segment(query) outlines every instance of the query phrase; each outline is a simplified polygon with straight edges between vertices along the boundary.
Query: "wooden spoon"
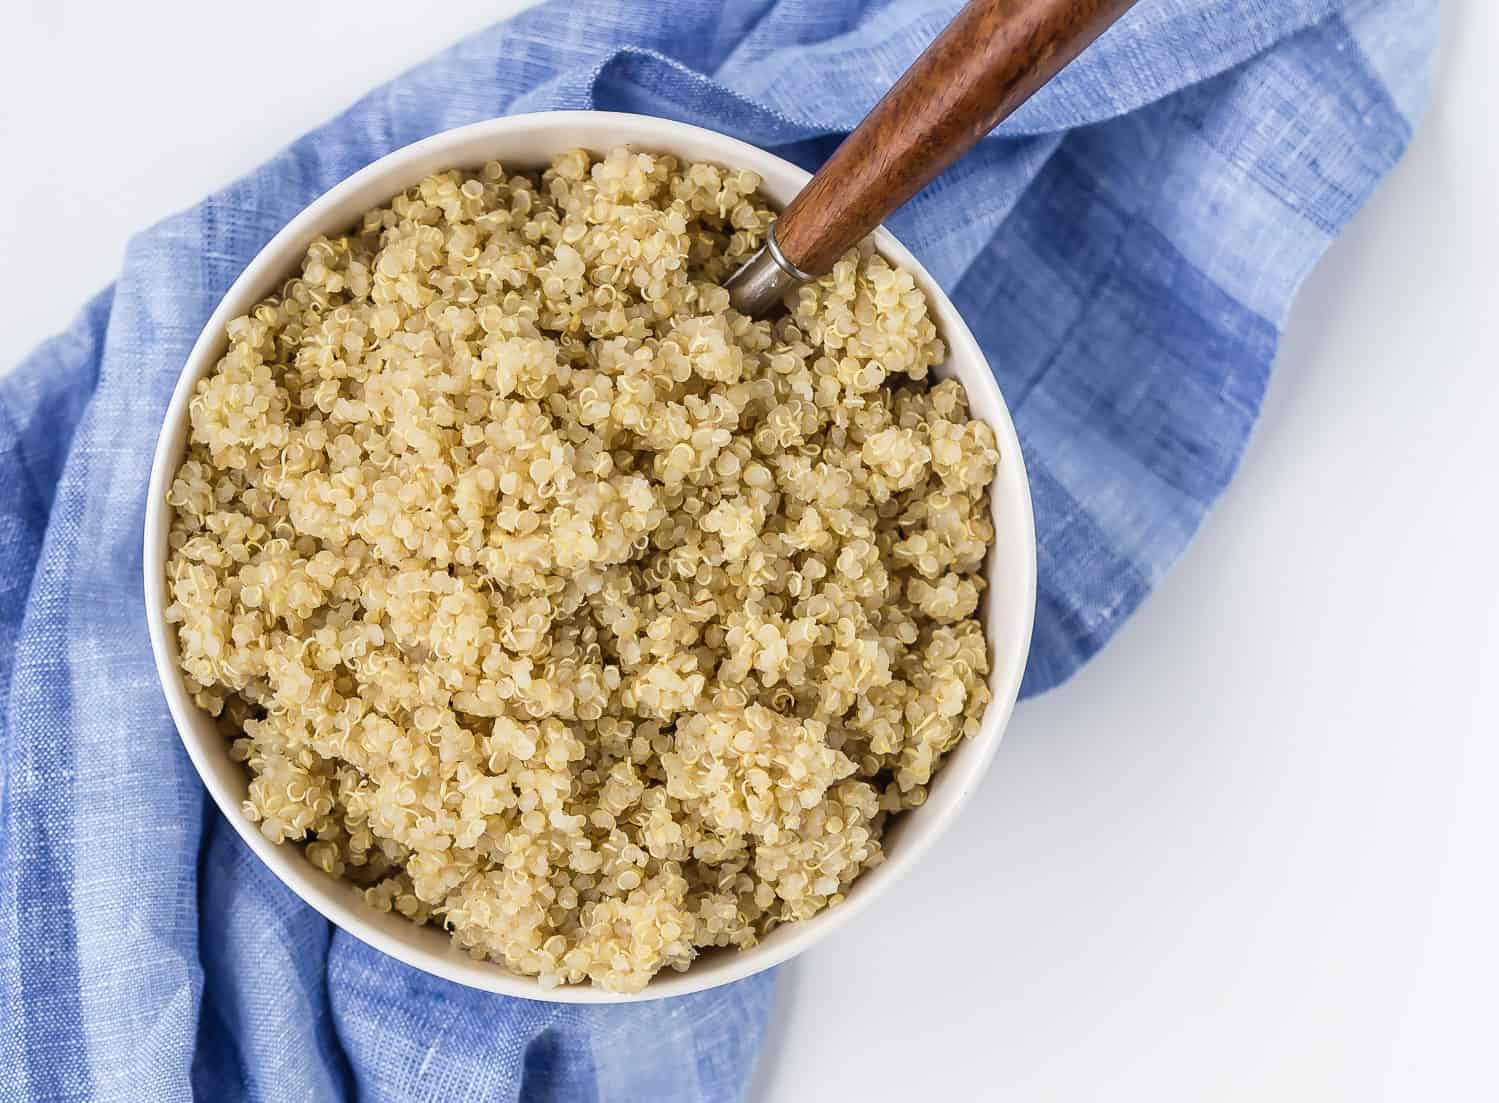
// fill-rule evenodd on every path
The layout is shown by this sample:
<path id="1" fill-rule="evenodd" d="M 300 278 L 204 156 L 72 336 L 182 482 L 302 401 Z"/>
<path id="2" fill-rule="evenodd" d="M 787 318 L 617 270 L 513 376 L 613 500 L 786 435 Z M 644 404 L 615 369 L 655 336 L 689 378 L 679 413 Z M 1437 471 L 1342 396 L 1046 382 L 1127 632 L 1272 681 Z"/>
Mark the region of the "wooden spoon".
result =
<path id="1" fill-rule="evenodd" d="M 847 251 L 1034 94 L 1130 8 L 1136 0 L 971 0 L 885 95 L 771 225 L 766 243 L 726 283 L 734 308 L 747 315 L 761 316 L 780 303 L 788 289 L 823 275 Z"/>

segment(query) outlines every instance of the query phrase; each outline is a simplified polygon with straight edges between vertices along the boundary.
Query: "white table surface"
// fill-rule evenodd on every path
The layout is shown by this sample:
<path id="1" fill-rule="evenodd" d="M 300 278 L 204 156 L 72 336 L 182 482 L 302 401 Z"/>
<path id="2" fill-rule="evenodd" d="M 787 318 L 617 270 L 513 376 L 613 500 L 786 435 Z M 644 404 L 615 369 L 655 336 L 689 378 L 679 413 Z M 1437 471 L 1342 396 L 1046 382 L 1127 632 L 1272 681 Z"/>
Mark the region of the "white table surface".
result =
<path id="1" fill-rule="evenodd" d="M 1499 6 L 1488 0 L 1449 0 L 1434 104 L 1408 156 L 1308 283 L 1296 308 L 1259 429 L 1236 481 L 1178 568 L 1102 656 L 1064 689 L 1021 707 L 981 795 L 918 873 L 839 937 L 784 971 L 771 1036 L 752 1094 L 758 1101 L 956 1099 L 1068 1100 L 1458 1100 L 1499 1098 L 1499 885 L 1494 854 L 1499 832 L 1499 380 L 1499 130 Z M 0 39 L 0 293 L 0 366 L 11 366 L 113 274 L 130 233 L 237 176 L 358 94 L 516 4 L 446 0 L 413 23 L 411 2 L 263 0 L 252 6 L 15 0 Z M 290 27 L 317 39 L 314 67 L 276 61 Z"/>

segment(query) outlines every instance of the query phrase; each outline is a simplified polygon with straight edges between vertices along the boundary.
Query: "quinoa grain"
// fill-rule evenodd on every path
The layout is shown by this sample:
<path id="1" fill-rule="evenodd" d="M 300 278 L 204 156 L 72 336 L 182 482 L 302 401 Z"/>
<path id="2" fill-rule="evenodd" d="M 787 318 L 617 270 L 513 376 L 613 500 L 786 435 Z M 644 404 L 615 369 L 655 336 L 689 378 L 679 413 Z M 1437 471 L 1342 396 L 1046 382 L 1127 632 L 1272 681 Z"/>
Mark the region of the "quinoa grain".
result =
<path id="1" fill-rule="evenodd" d="M 167 496 L 174 513 L 166 573 L 182 668 L 199 706 L 217 717 L 251 779 L 245 810 L 271 841 L 299 843 L 315 867 L 359 885 L 371 906 L 446 927 L 460 946 L 548 984 L 587 982 L 637 992 L 662 968 L 685 969 L 702 947 L 748 947 L 772 928 L 840 902 L 858 874 L 878 862 L 888 817 L 920 804 L 945 752 L 977 729 L 988 699 L 980 565 L 993 538 L 986 498 L 998 457 L 990 427 L 969 417 L 960 384 L 926 380 L 945 352 L 913 278 L 871 252 L 852 252 L 769 323 L 733 313 L 720 282 L 761 243 L 772 215 L 753 174 L 618 149 L 601 158 L 572 150 L 539 174 L 510 173 L 497 164 L 429 177 L 338 238 L 313 242 L 296 279 L 228 327 L 229 349 L 192 398 L 190 446 Z"/>

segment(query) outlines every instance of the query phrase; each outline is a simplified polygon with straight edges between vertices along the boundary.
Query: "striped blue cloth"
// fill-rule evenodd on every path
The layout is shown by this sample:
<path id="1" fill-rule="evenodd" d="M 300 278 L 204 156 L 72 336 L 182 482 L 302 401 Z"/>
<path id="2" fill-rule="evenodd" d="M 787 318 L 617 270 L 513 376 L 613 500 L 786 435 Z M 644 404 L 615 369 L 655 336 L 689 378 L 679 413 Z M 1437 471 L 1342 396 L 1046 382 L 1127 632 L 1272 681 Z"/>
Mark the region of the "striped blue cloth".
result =
<path id="1" fill-rule="evenodd" d="M 422 975 L 336 932 L 268 875 L 211 808 L 176 738 L 151 664 L 139 577 L 144 494 L 157 424 L 195 336 L 228 285 L 273 233 L 320 192 L 386 152 L 440 130 L 510 111 L 593 107 L 655 113 L 718 128 L 814 167 L 953 14 L 956 3 L 907 0 L 678 0 L 660 5 L 564 0 L 484 31 L 382 88 L 248 177 L 134 239 L 117 282 L 84 308 L 74 325 L 0 380 L 0 1100 L 462 1100 L 715 1101 L 741 1098 L 768 1016 L 771 976 L 680 999 L 623 1007 L 566 1007 L 492 997 Z M 951 294 L 984 345 L 1018 421 L 1035 492 L 1042 590 L 1026 692 L 1056 686 L 1104 643 L 1169 568 L 1233 473 L 1260 405 L 1280 330 L 1298 283 L 1405 148 L 1425 95 L 1436 24 L 1435 0 L 1143 0 L 1117 28 L 891 222 Z"/>

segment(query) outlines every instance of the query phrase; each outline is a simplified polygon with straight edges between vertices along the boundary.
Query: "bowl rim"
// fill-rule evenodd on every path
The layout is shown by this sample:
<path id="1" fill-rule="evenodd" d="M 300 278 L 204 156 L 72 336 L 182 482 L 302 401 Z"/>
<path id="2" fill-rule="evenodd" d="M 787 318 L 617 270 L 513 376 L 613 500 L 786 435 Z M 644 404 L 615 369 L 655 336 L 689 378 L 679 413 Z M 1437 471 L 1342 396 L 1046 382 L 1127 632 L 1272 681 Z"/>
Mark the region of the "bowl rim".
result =
<path id="1" fill-rule="evenodd" d="M 244 310 L 236 301 L 277 270 L 289 273 L 306 247 L 294 245 L 317 233 L 345 201 L 387 181 L 386 200 L 406 185 L 396 181 L 435 155 L 454 150 L 451 168 L 469 163 L 456 150 L 474 141 L 492 142 L 495 158 L 505 161 L 503 143 L 519 136 L 557 130 L 556 151 L 595 143 L 568 140 L 567 130 L 591 127 L 618 131 L 617 144 L 651 149 L 654 141 L 706 144 L 720 150 L 700 159 L 757 170 L 769 165 L 801 187 L 811 174 L 772 153 L 706 127 L 648 115 L 590 110 L 537 112 L 498 117 L 439 132 L 390 152 L 347 176 L 298 212 L 255 255 L 224 292 L 185 360 L 164 416 L 153 455 L 144 522 L 143 569 L 148 629 L 157 672 L 177 733 L 214 804 L 277 879 L 332 924 L 379 951 L 424 972 L 482 990 L 546 1002 L 582 1004 L 640 1002 L 695 992 L 748 977 L 787 961 L 856 918 L 912 868 L 947 830 L 978 787 L 997 751 L 1019 693 L 1033 629 L 1037 570 L 1032 502 L 1020 444 L 1010 413 L 982 350 L 944 291 L 911 253 L 882 225 L 871 235 L 878 252 L 912 273 L 933 304 L 951 362 L 955 353 L 982 369 L 962 382 L 991 392 L 993 411 L 985 416 L 998 437 L 1011 533 L 1002 567 L 1019 587 L 1020 603 L 1006 653 L 991 655 L 990 700 L 978 733 L 957 748 L 933 784 L 943 783 L 944 800 L 906 813 L 917 817 L 930 808 L 935 821 L 867 874 L 844 902 L 805 921 L 784 925 L 752 948 L 696 960 L 685 972 L 662 971 L 639 993 L 613 993 L 587 983 L 545 988 L 534 978 L 510 972 L 504 965 L 454 951 L 444 955 L 403 940 L 379 926 L 384 917 L 342 884 L 315 869 L 296 848 L 272 843 L 245 814 L 218 767 L 228 760 L 228 743 L 219 750 L 197 732 L 194 720 L 206 720 L 191 699 L 176 661 L 175 634 L 166 622 L 165 564 L 170 513 L 165 496 L 181 460 L 178 428 L 185 429 L 194 386 L 218 361 L 227 323 Z M 1000 478 L 991 490 L 991 509 L 998 515 Z M 986 639 L 993 653 L 997 632 L 986 622 Z"/>

